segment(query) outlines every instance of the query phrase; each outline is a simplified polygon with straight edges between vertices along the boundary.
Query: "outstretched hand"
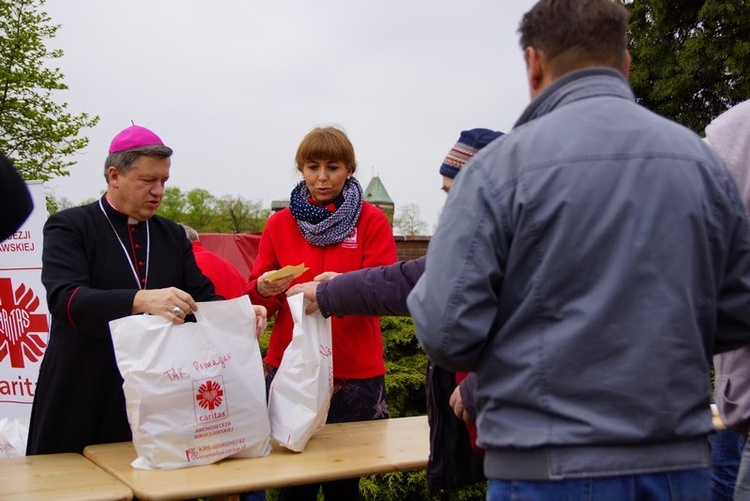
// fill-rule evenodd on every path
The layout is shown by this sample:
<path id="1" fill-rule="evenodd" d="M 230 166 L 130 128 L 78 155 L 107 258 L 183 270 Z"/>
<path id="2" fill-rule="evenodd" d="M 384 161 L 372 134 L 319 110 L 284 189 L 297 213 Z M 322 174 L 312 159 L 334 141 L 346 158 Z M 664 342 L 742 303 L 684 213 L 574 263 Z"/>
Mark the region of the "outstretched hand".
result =
<path id="1" fill-rule="evenodd" d="M 302 293 L 304 294 L 304 298 L 309 301 L 305 311 L 306 314 L 311 314 L 319 310 L 319 306 L 317 300 L 317 288 L 321 282 L 328 281 L 341 273 L 328 271 L 330 272 L 324 272 L 314 277 L 314 281 L 294 285 L 287 292 L 287 297 L 295 294 Z"/>
<path id="2" fill-rule="evenodd" d="M 329 271 L 328 272 L 324 272 L 314 277 L 314 281 L 317 282 L 321 282 L 328 281 L 335 277 L 339 275 L 341 273 Z"/>
<path id="3" fill-rule="evenodd" d="M 307 282 L 293 285 L 287 292 L 287 297 L 300 293 L 304 294 L 304 299 L 308 300 L 309 302 L 305 309 L 305 314 L 311 314 L 319 310 L 316 293 L 319 282 Z"/>

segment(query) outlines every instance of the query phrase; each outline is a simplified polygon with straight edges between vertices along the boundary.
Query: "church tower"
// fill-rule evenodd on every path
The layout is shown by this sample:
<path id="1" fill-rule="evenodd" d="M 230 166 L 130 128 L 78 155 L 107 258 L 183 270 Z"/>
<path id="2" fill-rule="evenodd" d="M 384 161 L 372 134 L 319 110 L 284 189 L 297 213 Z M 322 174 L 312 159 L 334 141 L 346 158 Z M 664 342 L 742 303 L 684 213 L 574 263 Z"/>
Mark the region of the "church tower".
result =
<path id="1" fill-rule="evenodd" d="M 381 209 L 386 215 L 392 227 L 393 224 L 394 210 L 394 204 L 382 182 L 378 176 L 373 176 L 370 181 L 365 190 L 363 196 L 366 201 Z"/>

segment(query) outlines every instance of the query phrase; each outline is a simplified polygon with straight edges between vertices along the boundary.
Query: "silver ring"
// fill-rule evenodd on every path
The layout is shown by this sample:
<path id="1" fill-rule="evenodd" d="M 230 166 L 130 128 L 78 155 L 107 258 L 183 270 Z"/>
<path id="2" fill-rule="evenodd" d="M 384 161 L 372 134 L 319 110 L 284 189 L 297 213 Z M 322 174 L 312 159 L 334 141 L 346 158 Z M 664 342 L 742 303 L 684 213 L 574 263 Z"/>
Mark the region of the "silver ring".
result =
<path id="1" fill-rule="evenodd" d="M 172 310 L 173 315 L 178 316 L 182 311 L 180 307 L 175 306 Z"/>

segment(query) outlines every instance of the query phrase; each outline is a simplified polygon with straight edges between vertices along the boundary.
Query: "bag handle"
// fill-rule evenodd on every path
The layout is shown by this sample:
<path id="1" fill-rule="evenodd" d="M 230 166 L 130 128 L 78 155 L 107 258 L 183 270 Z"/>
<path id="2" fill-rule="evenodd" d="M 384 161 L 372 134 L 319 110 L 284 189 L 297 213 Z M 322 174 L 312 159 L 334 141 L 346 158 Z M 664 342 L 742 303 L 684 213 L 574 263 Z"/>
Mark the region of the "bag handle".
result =
<path id="1" fill-rule="evenodd" d="M 255 314 L 248 296 L 244 295 L 233 299 L 203 302 L 198 302 L 198 310 L 193 313 L 197 322 L 210 322 L 209 317 L 217 317 L 223 315 L 236 315 L 241 314 L 254 319 Z"/>

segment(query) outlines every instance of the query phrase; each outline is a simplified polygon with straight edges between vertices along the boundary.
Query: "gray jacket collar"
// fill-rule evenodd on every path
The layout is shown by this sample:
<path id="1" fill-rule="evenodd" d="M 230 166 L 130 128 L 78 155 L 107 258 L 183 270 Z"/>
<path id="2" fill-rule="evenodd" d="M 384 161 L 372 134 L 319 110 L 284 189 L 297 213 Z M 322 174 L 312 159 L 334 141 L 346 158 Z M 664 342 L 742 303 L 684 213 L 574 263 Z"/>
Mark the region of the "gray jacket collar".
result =
<path id="1" fill-rule="evenodd" d="M 618 96 L 635 101 L 635 97 L 624 76 L 615 69 L 603 67 L 595 67 L 574 71 L 558 79 L 551 84 L 531 102 L 522 114 L 514 126 L 516 128 L 538 117 L 545 115 L 561 105 L 583 99 L 601 95 Z"/>

